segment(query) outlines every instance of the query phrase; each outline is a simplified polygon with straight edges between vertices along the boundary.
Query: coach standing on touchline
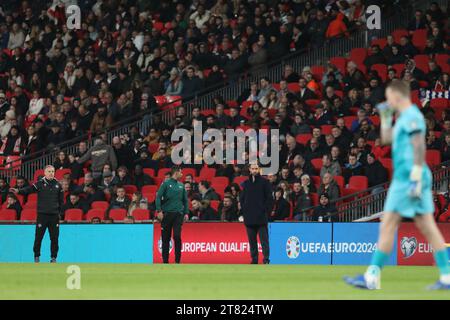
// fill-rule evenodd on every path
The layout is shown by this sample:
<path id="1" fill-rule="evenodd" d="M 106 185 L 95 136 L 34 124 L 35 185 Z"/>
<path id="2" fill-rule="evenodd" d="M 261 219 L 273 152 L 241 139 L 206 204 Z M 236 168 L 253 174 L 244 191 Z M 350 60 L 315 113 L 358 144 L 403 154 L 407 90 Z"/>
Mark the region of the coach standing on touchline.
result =
<path id="1" fill-rule="evenodd" d="M 251 260 L 251 264 L 258 264 L 258 249 L 257 236 L 259 233 L 259 237 L 261 244 L 264 258 L 263 263 L 266 264 L 270 264 L 269 255 L 268 222 L 268 216 L 272 209 L 273 201 L 272 189 L 269 181 L 261 177 L 258 164 L 250 164 L 250 178 L 243 183 L 243 189 L 239 196 L 242 213 L 243 213 L 244 223 L 246 227 L 250 246 Z"/>
<path id="2" fill-rule="evenodd" d="M 56 263 L 58 251 L 59 224 L 64 195 L 62 188 L 58 181 L 54 177 L 55 173 L 55 169 L 52 165 L 45 166 L 44 177 L 30 186 L 20 189 L 11 188 L 10 191 L 14 193 L 25 195 L 33 193 L 37 193 L 37 216 L 35 238 L 33 250 L 34 252 L 34 262 L 39 263 L 41 244 L 46 230 L 48 227 L 51 243 L 51 263 Z"/>
<path id="3" fill-rule="evenodd" d="M 155 203 L 157 216 L 161 223 L 162 249 L 162 253 L 163 263 L 169 263 L 169 252 L 171 235 L 173 229 L 173 234 L 175 254 L 175 262 L 180 264 L 181 256 L 181 249 L 182 243 L 181 236 L 181 232 L 184 216 L 189 213 L 189 202 L 187 194 L 183 184 L 179 181 L 182 176 L 182 172 L 180 166 L 174 166 L 171 170 L 171 178 L 162 183 L 157 193 Z"/>

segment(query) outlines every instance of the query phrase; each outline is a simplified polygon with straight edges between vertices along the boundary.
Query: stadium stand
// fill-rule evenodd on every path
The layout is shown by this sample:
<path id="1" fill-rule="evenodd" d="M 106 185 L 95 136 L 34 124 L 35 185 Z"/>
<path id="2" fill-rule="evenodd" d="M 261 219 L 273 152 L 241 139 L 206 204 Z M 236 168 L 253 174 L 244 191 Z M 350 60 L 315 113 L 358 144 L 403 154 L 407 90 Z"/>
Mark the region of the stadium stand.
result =
<path id="1" fill-rule="evenodd" d="M 3 32 L 0 37 L 0 122 L 2 171 L 10 186 L 16 187 L 36 181 L 42 174 L 43 165 L 51 163 L 57 168 L 56 175 L 63 183 L 66 198 L 75 191 L 81 193 L 80 200 L 90 208 L 87 212 L 66 212 L 65 219 L 90 221 L 94 218 L 122 221 L 129 215 L 140 221 L 152 218 L 155 193 L 172 165 L 170 135 L 175 128 L 190 128 L 196 120 L 208 128 L 242 128 L 279 129 L 283 139 L 280 155 L 280 172 L 269 179 L 275 189 L 281 185 L 293 211 L 292 187 L 295 182 L 301 182 L 301 197 L 309 198 L 298 209 L 308 212 L 319 203 L 320 194 L 300 178 L 307 174 L 316 190 L 337 190 L 337 196 L 329 205 L 351 206 L 371 196 L 381 196 L 392 171 L 389 149 L 380 145 L 378 134 L 379 119 L 374 108 L 384 97 L 384 86 L 395 77 L 410 82 L 414 100 L 422 109 L 428 125 L 427 161 L 436 172 L 441 172 L 442 161 L 450 161 L 449 58 L 447 21 L 443 9 L 434 5 L 418 11 L 424 15 L 422 28 L 413 28 L 414 23 L 393 23 L 394 29 L 373 39 L 365 46 L 362 24 L 360 1 L 350 5 L 343 1 L 314 5 L 311 11 L 292 1 L 280 1 L 275 8 L 256 3 L 234 5 L 217 1 L 150 3 L 148 8 L 138 8 L 130 0 L 115 8 L 106 2 L 88 7 L 93 13 L 79 32 L 63 30 L 60 20 L 64 17 L 63 6 L 49 6 L 45 1 L 17 6 L 18 1 L 10 1 L 14 4 L 0 17 Z M 248 166 L 230 164 L 213 166 L 191 165 L 183 169 L 184 176 L 192 175 L 190 199 L 208 200 L 211 207 L 218 212 L 227 193 L 237 202 L 240 185 L 248 174 Z M 112 172 L 112 179 L 106 185 L 102 177 L 93 181 L 90 176 L 91 162 L 77 163 L 89 151 L 94 137 L 101 138 L 106 145 L 111 145 L 118 165 L 104 164 L 102 173 Z M 132 212 L 113 208 L 106 217 L 109 202 L 119 185 L 123 185 L 135 208 Z M 17 200 L 26 211 L 35 209 L 35 197 Z M 198 183 L 204 179 L 211 183 L 210 189 L 199 193 Z M 13 23 L 8 11 L 17 11 L 23 24 Z M 323 181 L 322 170 L 333 173 L 332 182 Z M 56 146 L 61 150 L 44 156 L 37 154 Z M 39 19 L 32 12 L 40 12 L 41 5 L 49 14 Z M 119 177 L 120 167 L 126 167 L 127 177 Z M 0 217 L 11 218 L 8 206 Z M 349 163 L 349 154 L 356 155 L 357 163 Z M 324 163 L 322 155 L 329 155 L 331 163 Z M 347 184 L 343 176 L 348 172 L 351 176 Z M 143 169 L 143 174 L 136 175 L 138 165 Z M 293 56 L 281 62 L 276 57 Z M 66 148 L 67 140 L 78 142 Z M 135 114 L 146 115 L 136 122 Z M 350 34 L 355 37 L 355 41 L 347 41 Z M 346 209 L 340 206 L 340 218 Z M 336 36 L 334 28 L 343 29 Z M 359 218 L 358 214 L 348 214 L 352 218 Z M 218 84 L 225 88 L 213 90 Z"/>

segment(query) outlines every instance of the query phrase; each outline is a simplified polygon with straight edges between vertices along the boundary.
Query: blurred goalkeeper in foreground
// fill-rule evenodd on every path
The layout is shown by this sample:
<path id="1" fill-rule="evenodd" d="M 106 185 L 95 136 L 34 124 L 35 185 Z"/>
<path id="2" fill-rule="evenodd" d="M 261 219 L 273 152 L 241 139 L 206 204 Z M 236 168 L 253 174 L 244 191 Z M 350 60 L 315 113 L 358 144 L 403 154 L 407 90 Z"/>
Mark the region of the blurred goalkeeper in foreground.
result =
<path id="1" fill-rule="evenodd" d="M 349 284 L 356 287 L 368 289 L 381 289 L 381 269 L 388 259 L 393 245 L 396 230 L 401 222 L 402 218 L 413 218 L 418 228 L 432 246 L 435 261 L 440 273 L 440 279 L 433 285 L 428 288 L 432 290 L 450 289 L 450 274 L 449 259 L 444 239 L 433 218 L 434 207 L 432 193 L 432 177 L 431 172 L 425 162 L 425 154 L 426 150 L 425 139 L 426 126 L 424 118 L 418 107 L 411 102 L 409 86 L 400 80 L 394 80 L 386 89 L 387 102 L 377 105 L 381 121 L 381 139 L 383 144 L 392 144 L 392 152 L 394 168 L 394 172 L 385 203 L 377 248 L 372 257 L 372 261 L 365 274 L 354 277 L 345 277 L 344 280 Z M 397 113 L 396 124 L 392 127 L 394 111 Z"/>

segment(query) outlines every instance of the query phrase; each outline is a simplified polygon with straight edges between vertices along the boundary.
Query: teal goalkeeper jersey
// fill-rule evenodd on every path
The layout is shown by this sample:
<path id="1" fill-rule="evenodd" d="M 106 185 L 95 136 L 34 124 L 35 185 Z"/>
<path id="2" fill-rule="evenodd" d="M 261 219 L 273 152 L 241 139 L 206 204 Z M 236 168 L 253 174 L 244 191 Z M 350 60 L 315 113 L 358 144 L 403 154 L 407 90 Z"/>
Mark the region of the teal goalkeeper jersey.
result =
<path id="1" fill-rule="evenodd" d="M 394 173 L 393 179 L 397 181 L 409 181 L 409 176 L 414 164 L 414 152 L 411 137 L 414 133 L 423 133 L 425 136 L 426 128 L 425 119 L 416 105 L 412 105 L 412 106 L 403 111 L 397 119 L 393 131 L 392 153 Z M 423 169 L 428 170 L 428 167 Z"/>

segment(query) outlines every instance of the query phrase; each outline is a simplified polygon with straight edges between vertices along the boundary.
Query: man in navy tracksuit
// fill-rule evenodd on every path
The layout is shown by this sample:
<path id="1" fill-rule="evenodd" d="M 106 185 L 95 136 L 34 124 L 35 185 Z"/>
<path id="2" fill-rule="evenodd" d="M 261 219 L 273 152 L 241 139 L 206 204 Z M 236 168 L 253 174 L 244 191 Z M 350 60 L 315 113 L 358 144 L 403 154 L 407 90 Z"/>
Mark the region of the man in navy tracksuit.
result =
<path id="1" fill-rule="evenodd" d="M 269 181 L 261 177 L 258 164 L 251 164 L 250 169 L 250 178 L 243 183 L 243 189 L 240 195 L 240 203 L 247 232 L 250 246 L 251 260 L 252 264 L 258 264 L 258 247 L 257 239 L 258 233 L 261 244 L 264 258 L 263 263 L 268 265 L 269 261 L 269 254 L 268 223 L 268 217 L 272 209 L 273 203 L 272 187 Z"/>
<path id="2" fill-rule="evenodd" d="M 64 193 L 60 184 L 54 177 L 55 173 L 55 168 L 49 165 L 45 167 L 44 177 L 32 185 L 19 189 L 12 188 L 10 192 L 26 195 L 32 193 L 37 193 L 38 197 L 37 202 L 37 216 L 35 236 L 35 240 L 33 250 L 36 263 L 39 263 L 41 244 L 43 238 L 46 230 L 48 227 L 51 243 L 51 263 L 56 263 L 59 246 L 58 247 L 59 227 L 60 216 L 62 212 Z"/>

